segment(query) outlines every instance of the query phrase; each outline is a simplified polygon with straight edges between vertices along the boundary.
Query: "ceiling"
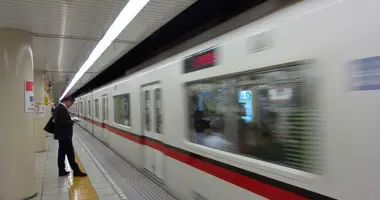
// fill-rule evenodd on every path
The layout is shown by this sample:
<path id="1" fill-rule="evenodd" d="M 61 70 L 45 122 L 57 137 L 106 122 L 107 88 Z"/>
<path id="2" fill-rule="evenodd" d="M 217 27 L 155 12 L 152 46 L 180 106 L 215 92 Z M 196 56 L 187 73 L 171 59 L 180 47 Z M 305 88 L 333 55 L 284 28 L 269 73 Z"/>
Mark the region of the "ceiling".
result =
<path id="1" fill-rule="evenodd" d="M 164 59 L 203 43 L 211 39 L 233 30 L 262 17 L 296 0 L 203 0 L 198 0 L 156 31 L 150 35 L 131 50 L 115 61 L 110 66 L 77 90 L 77 87 L 72 94 L 75 97 L 88 92 L 136 71 Z"/>
<path id="2" fill-rule="evenodd" d="M 44 71 L 47 77 L 51 80 L 54 85 L 62 83 L 65 84 L 72 79 L 75 74 L 112 23 L 125 5 L 127 1 L 122 0 L 18 0 L 0 0 L 0 28 L 13 28 L 27 31 L 33 33 L 33 48 L 36 71 Z M 71 91 L 77 90 L 105 69 L 111 64 L 188 7 L 193 4 L 196 0 L 151 0 L 124 30 L 114 42 L 72 89 Z"/>

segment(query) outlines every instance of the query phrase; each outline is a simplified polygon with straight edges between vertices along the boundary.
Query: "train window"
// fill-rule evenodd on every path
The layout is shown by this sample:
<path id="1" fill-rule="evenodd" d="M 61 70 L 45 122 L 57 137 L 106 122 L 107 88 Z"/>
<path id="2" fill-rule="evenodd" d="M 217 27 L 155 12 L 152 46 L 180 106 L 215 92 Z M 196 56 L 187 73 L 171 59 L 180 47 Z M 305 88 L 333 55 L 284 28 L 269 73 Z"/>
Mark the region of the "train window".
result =
<path id="1" fill-rule="evenodd" d="M 318 77 L 308 65 L 297 65 L 290 67 L 253 73 L 192 83 L 187 85 L 189 100 L 189 138 L 191 142 L 222 150 L 244 155 L 309 172 L 316 173 L 320 172 L 321 168 L 320 145 L 318 128 L 321 124 L 321 113 L 316 104 L 317 83 Z"/>
<path id="2" fill-rule="evenodd" d="M 144 120 L 145 126 L 144 126 L 146 131 L 150 131 L 151 129 L 151 109 L 152 111 L 151 107 L 151 103 L 150 92 L 151 91 L 147 90 L 144 93 L 145 104 L 144 106 L 145 114 L 144 112 L 145 117 L 144 115 Z"/>
<path id="3" fill-rule="evenodd" d="M 131 126 L 130 109 L 130 95 L 128 94 L 124 94 L 122 95 L 116 96 L 114 97 L 114 101 L 115 123 L 122 124 L 122 125 Z"/>
<path id="4" fill-rule="evenodd" d="M 91 102 L 89 99 L 87 106 L 88 104 L 88 116 L 91 117 Z"/>
<path id="5" fill-rule="evenodd" d="M 99 99 L 96 99 L 95 102 L 95 118 L 99 119 Z"/>
<path id="6" fill-rule="evenodd" d="M 154 91 L 155 101 L 154 100 L 155 108 L 155 126 L 156 124 L 155 130 L 156 128 L 155 132 L 161 134 L 162 120 L 162 107 L 161 94 L 161 90 L 160 88 L 156 88 Z"/>

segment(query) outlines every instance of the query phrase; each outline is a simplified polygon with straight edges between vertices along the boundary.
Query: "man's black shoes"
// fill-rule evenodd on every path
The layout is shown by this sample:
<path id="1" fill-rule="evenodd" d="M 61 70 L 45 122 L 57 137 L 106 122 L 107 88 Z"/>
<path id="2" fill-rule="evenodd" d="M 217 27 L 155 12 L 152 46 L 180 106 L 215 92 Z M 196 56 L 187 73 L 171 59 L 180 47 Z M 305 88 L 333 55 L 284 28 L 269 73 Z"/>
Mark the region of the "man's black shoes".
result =
<path id="1" fill-rule="evenodd" d="M 85 177 L 88 175 L 86 173 L 80 172 L 76 172 L 78 173 L 74 173 L 74 177 Z"/>
<path id="2" fill-rule="evenodd" d="M 74 172 L 74 177 L 85 177 L 88 175 L 86 173 L 80 172 Z M 63 177 L 68 175 L 71 173 L 69 171 L 65 171 L 63 172 L 59 172 L 59 177 Z"/>
<path id="3" fill-rule="evenodd" d="M 69 175 L 71 173 L 69 171 L 65 171 L 63 172 L 59 172 L 59 177 L 61 177 Z"/>

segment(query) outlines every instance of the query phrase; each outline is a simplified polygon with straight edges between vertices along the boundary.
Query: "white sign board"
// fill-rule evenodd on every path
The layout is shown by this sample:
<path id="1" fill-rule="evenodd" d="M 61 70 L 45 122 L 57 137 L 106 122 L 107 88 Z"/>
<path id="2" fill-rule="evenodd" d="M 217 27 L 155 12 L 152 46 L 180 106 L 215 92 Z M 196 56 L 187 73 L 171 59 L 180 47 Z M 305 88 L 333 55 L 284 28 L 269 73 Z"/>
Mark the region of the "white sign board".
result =
<path id="1" fill-rule="evenodd" d="M 30 113 L 34 112 L 35 106 L 34 101 L 33 84 L 34 84 L 33 81 L 25 81 L 25 98 L 24 103 L 25 101 L 25 112 Z"/>
<path id="2" fill-rule="evenodd" d="M 35 105 L 35 117 L 40 118 L 41 118 L 45 117 L 46 109 L 46 107 L 43 102 L 37 102 L 36 100 Z"/>
<path id="3" fill-rule="evenodd" d="M 269 99 L 272 101 L 288 100 L 292 98 L 293 94 L 293 89 L 291 88 L 278 88 L 274 89 L 270 89 L 269 92 Z"/>

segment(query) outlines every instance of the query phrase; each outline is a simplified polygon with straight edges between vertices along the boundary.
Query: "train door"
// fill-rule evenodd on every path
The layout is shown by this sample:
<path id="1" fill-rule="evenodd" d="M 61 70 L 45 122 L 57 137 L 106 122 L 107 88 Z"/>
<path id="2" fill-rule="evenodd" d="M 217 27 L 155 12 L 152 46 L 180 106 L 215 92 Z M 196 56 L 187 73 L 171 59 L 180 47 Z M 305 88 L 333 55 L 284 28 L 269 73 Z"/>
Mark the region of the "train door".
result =
<path id="1" fill-rule="evenodd" d="M 142 88 L 142 112 L 143 132 L 144 136 L 155 141 L 162 142 L 162 116 L 161 89 L 159 84 L 147 86 Z M 152 147 L 144 146 L 145 167 L 146 169 L 161 180 L 163 179 L 163 168 L 164 156 L 162 152 L 156 149 L 150 148 Z"/>
<path id="2" fill-rule="evenodd" d="M 108 122 L 108 99 L 107 95 L 103 95 L 105 96 L 102 96 L 102 120 L 104 136 L 104 140 L 107 144 L 109 141 L 109 132 L 107 128 Z"/>

